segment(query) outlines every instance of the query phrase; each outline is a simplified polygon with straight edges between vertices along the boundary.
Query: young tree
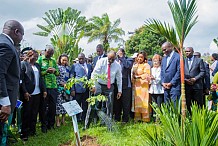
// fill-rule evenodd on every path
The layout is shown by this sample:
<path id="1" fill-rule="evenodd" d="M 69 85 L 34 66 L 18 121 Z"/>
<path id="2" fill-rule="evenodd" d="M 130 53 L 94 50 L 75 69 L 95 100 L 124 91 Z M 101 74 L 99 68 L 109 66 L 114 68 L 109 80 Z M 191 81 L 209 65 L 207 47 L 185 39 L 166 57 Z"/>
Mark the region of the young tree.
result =
<path id="1" fill-rule="evenodd" d="M 106 13 L 102 15 L 102 17 L 95 16 L 91 18 L 88 27 L 89 25 L 89 28 L 85 35 L 88 37 L 89 37 L 88 42 L 91 42 L 95 40 L 99 40 L 102 42 L 106 52 L 110 45 L 109 43 L 113 41 L 116 42 L 124 42 L 124 41 L 121 36 L 125 34 L 126 33 L 122 30 L 123 29 L 118 27 L 121 22 L 120 19 L 115 20 L 113 23 L 111 22 L 107 13 Z"/>
<path id="2" fill-rule="evenodd" d="M 169 42 L 171 42 L 179 52 L 180 53 L 180 57 L 181 77 L 181 92 L 182 104 L 182 108 L 183 122 L 186 115 L 186 105 L 185 92 L 184 71 L 183 46 L 185 39 L 192 28 L 197 22 L 197 21 L 198 16 L 195 16 L 197 11 L 197 9 L 196 0 L 173 0 L 171 1 L 169 0 L 168 3 L 169 6 L 173 17 L 174 23 L 175 28 L 171 27 L 168 23 L 162 23 L 158 20 L 152 19 L 150 19 L 146 21 L 146 25 L 149 30 L 159 34 L 166 38 Z"/>
<path id="3" fill-rule="evenodd" d="M 86 28 L 87 19 L 83 16 L 80 16 L 81 12 L 75 9 L 69 7 L 65 10 L 64 10 L 60 8 L 54 10 L 50 10 L 44 14 L 47 16 L 42 19 L 48 24 L 44 26 L 39 24 L 36 25 L 42 30 L 39 32 L 34 33 L 34 35 L 37 35 L 46 37 L 50 37 L 51 42 L 54 46 L 55 48 L 55 52 L 54 57 L 56 58 L 62 54 L 65 53 L 69 55 L 69 60 L 71 61 L 78 56 L 78 55 L 82 50 L 83 49 L 79 48 L 78 44 L 80 40 L 84 35 L 84 31 Z"/>

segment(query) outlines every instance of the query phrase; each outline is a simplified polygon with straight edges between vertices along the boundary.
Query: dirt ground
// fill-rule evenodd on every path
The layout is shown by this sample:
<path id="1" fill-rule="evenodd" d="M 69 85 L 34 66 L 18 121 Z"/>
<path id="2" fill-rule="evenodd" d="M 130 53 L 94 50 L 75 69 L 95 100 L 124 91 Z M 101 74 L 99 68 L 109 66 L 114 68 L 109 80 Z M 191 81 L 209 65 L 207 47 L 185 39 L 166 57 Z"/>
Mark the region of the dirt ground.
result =
<path id="1" fill-rule="evenodd" d="M 97 138 L 96 137 L 92 137 L 88 135 L 83 135 L 85 136 L 81 137 L 81 142 L 82 146 L 102 146 L 99 144 L 97 144 Z M 58 145 L 61 146 L 76 146 L 76 144 L 72 144 L 72 140 L 70 140 L 65 143 Z"/>

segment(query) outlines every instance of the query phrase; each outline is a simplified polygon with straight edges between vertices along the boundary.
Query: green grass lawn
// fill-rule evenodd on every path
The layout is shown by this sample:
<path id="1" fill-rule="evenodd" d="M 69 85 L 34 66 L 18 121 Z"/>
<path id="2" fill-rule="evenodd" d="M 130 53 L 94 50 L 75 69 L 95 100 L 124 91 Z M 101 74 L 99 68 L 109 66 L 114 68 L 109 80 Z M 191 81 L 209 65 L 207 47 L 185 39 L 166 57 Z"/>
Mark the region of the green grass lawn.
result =
<path id="1" fill-rule="evenodd" d="M 145 144 L 144 140 L 143 139 L 143 135 L 142 130 L 145 129 L 148 124 L 144 123 L 139 123 L 135 124 L 131 121 L 130 123 L 123 125 L 119 123 L 115 124 L 117 125 L 117 130 L 112 132 L 109 132 L 106 127 L 98 125 L 93 125 L 88 129 L 84 131 L 81 124 L 79 124 L 80 132 L 80 137 L 87 135 L 94 137 L 98 138 L 97 139 L 98 144 L 106 146 L 139 146 Z M 71 118 L 67 118 L 67 124 L 66 126 L 62 126 L 59 128 L 55 128 L 54 130 L 50 130 L 47 134 L 45 134 L 40 131 L 40 127 L 38 127 L 37 136 L 31 137 L 30 137 L 28 141 L 24 143 L 23 143 L 19 138 L 17 143 L 11 145 L 18 146 L 24 145 L 28 146 L 57 146 L 60 144 L 65 143 L 70 140 L 75 141 L 73 128 L 71 120 Z"/>

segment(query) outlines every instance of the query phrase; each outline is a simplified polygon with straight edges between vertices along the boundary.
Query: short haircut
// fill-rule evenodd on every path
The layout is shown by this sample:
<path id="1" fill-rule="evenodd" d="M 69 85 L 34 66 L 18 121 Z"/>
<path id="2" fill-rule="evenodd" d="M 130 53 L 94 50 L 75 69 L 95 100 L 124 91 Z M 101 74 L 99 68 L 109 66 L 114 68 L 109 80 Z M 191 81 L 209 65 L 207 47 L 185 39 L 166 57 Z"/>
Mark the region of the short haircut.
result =
<path id="1" fill-rule="evenodd" d="M 104 48 L 102 44 L 98 44 L 96 47 L 96 50 L 98 48 L 104 50 Z"/>

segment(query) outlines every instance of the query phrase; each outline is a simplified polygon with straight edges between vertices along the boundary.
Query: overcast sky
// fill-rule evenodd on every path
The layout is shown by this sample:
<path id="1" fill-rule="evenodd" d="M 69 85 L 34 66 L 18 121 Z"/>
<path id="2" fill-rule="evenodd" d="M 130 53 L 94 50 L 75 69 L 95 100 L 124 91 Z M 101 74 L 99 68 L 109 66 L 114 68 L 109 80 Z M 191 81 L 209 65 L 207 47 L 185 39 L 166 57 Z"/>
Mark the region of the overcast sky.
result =
<path id="1" fill-rule="evenodd" d="M 71 7 L 80 11 L 82 16 L 86 16 L 86 18 L 90 18 L 93 16 L 100 16 L 104 13 L 108 13 L 109 16 L 112 22 L 113 21 L 119 18 L 121 19 L 120 27 L 122 27 L 126 33 L 125 39 L 129 38 L 128 31 L 133 31 L 143 25 L 146 19 L 151 18 L 156 18 L 162 21 L 170 22 L 172 25 L 172 17 L 166 0 L 42 0 L 23 0 L 19 1 L 13 0 L 0 0 L 1 5 L 0 12 L 0 28 L 2 31 L 2 27 L 5 21 L 11 19 L 15 19 L 21 22 L 25 29 L 25 34 L 23 43 L 37 49 L 44 49 L 45 45 L 50 43 L 48 38 L 33 35 L 32 33 L 36 32 L 41 30 L 36 27 L 37 24 L 44 24 L 43 18 L 45 12 L 51 9 Z M 198 11 L 197 13 L 199 16 L 198 22 L 191 31 L 185 42 L 185 46 L 190 46 L 194 47 L 195 51 L 206 52 L 218 52 L 218 50 L 215 45 L 211 43 L 213 39 L 218 37 L 218 0 L 197 0 L 198 7 Z M 80 46 L 85 50 L 85 54 L 87 55 L 95 51 L 95 46 L 100 42 L 87 43 L 87 39 L 81 39 Z"/>

